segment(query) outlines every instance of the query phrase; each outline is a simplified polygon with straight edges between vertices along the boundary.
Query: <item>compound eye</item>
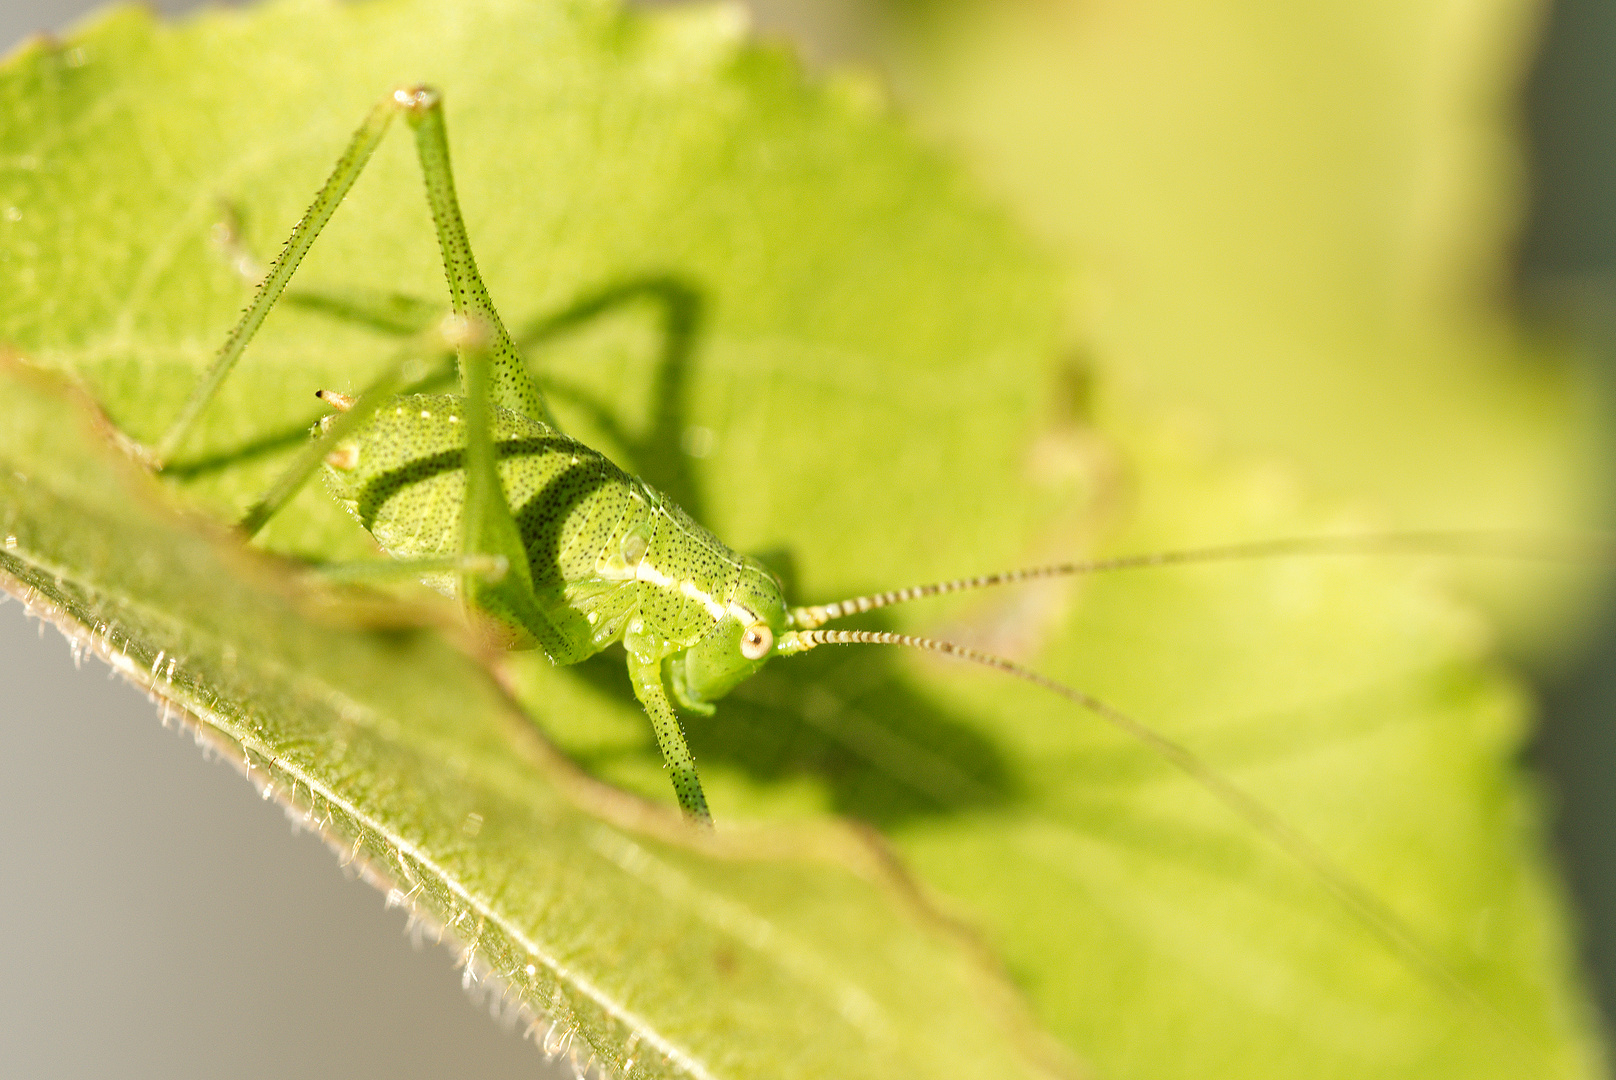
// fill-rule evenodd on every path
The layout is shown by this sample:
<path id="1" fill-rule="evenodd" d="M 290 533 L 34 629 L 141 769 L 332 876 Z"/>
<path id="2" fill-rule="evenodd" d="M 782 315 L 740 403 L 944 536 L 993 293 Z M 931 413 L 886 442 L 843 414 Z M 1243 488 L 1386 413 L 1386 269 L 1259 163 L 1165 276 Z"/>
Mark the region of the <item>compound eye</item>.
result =
<path id="1" fill-rule="evenodd" d="M 756 623 L 746 628 L 741 639 L 740 651 L 744 657 L 750 660 L 760 660 L 772 650 L 774 639 L 770 627 L 763 623 Z"/>

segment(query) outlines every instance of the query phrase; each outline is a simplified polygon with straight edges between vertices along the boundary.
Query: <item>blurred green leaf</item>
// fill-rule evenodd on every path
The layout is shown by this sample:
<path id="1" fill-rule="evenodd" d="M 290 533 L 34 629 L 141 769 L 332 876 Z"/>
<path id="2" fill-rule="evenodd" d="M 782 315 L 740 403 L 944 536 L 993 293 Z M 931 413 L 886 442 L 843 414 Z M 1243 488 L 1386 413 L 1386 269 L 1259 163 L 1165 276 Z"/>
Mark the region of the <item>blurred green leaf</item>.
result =
<path id="1" fill-rule="evenodd" d="M 888 52 L 906 100 L 1072 267 L 1069 309 L 1111 387 L 1201 418 L 1232 451 L 1292 462 L 1325 490 L 1369 498 L 1401 524 L 1574 529 L 1607 519 L 1612 485 L 1610 392 L 1565 334 L 1524 327 L 1510 297 L 1512 244 L 1522 207 L 1517 92 L 1545 4 L 1527 0 L 1311 5 L 1255 0 L 1213 7 L 1176 0 L 1089 2 L 871 0 L 894 16 L 901 44 Z M 1494 595 L 1511 616 L 1539 633 L 1564 632 L 1566 606 L 1587 600 L 1580 588 L 1559 597 Z"/>
<path id="2" fill-rule="evenodd" d="M 173 693 L 248 752 L 288 799 L 292 774 L 382 875 L 437 881 L 414 896 L 502 974 L 542 968 L 527 993 L 618 1066 L 637 1027 L 720 1076 L 977 1074 L 1038 1068 L 993 978 L 864 849 L 818 819 L 835 810 L 878 825 L 947 911 L 980 928 L 1050 1032 L 1104 1076 L 1581 1076 L 1600 1053 L 1567 972 L 1565 929 L 1538 863 L 1536 817 L 1513 766 L 1523 715 L 1515 689 L 1486 663 L 1485 632 L 1427 577 L 1355 559 L 1198 568 L 896 611 L 887 626 L 959 636 L 1030 659 L 1187 742 L 1325 849 L 1405 919 L 1485 1008 L 1473 1009 L 1382 943 L 1308 874 L 1149 753 L 1036 689 L 879 650 L 831 650 L 773 665 L 690 730 L 721 833 L 692 848 L 656 816 L 558 765 L 479 672 L 426 631 L 341 630 L 271 573 L 178 527 L 45 392 L 14 379 L 3 430 L 9 573 L 159 681 L 176 655 Z M 444 88 L 461 196 L 491 293 L 551 388 L 563 423 L 675 497 L 729 543 L 775 561 L 810 600 L 1063 556 L 1352 527 L 1271 474 L 1217 467 L 1192 433 L 1128 411 L 1129 396 L 1086 385 L 1059 349 L 1060 275 L 945 167 L 896 130 L 856 79 L 808 87 L 785 56 L 743 47 L 724 8 L 630 20 L 603 2 L 282 4 L 159 30 L 141 13 L 117 12 L 60 46 L 24 52 L 0 73 L 0 343 L 82 381 L 120 430 L 148 441 L 163 428 L 249 292 L 211 236 L 230 206 L 260 258 L 284 236 L 369 104 L 397 82 L 431 81 Z M 311 391 L 363 385 L 401 332 L 443 302 L 437 255 L 407 140 L 395 137 L 356 188 L 170 475 L 186 499 L 228 519 L 258 494 L 316 416 Z M 528 653 L 499 663 L 536 725 L 589 772 L 667 805 L 672 795 L 617 655 L 558 671 Z M 266 546 L 298 556 L 365 557 L 369 541 L 314 487 L 265 532 Z M 788 819 L 757 834 L 723 828 L 750 818 Z"/>

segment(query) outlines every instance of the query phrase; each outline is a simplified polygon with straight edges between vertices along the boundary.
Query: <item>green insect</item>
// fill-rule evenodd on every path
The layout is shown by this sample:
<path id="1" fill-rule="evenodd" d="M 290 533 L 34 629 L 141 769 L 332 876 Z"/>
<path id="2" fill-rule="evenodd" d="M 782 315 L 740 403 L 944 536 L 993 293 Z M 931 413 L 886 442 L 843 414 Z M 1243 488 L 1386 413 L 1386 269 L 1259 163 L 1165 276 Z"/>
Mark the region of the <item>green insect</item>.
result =
<path id="1" fill-rule="evenodd" d="M 441 101 L 431 88 L 411 88 L 388 95 L 367 117 L 178 417 L 147 458 L 156 469 L 174 453 L 282 294 L 299 264 L 399 114 L 412 126 L 450 291 L 452 313 L 411 343 L 374 383 L 356 396 L 320 392 L 337 410 L 241 523 L 253 535 L 322 468 L 332 492 L 394 558 L 392 572 L 420 577 L 502 624 L 519 644 L 536 645 L 556 664 L 575 664 L 621 641 L 635 695 L 648 714 L 684 815 L 703 824 L 712 818 L 676 709 L 711 714 L 714 703 L 772 659 L 833 643 L 897 644 L 942 652 L 996 668 L 1060 694 L 1121 728 L 1178 767 L 1306 867 L 1405 960 L 1460 997 L 1473 997 L 1388 907 L 1280 818 L 1186 748 L 1100 701 L 1004 659 L 951 643 L 891 633 L 821 629 L 830 620 L 921 597 L 1101 569 L 1280 555 L 1459 546 L 1452 535 L 1280 541 L 1081 564 L 1063 564 L 916 587 L 819 606 L 792 607 L 778 578 L 758 560 L 734 552 L 658 491 L 560 430 L 478 274 L 454 190 Z M 422 353 L 448 347 L 458 354 L 461 394 L 399 394 L 418 375 Z"/>
<path id="2" fill-rule="evenodd" d="M 811 648 L 802 614 L 788 612 L 779 582 L 760 562 L 733 552 L 657 491 L 561 431 L 499 318 L 476 267 L 455 195 L 440 98 L 433 89 L 398 90 L 371 111 L 224 346 L 152 456 L 160 463 L 178 446 L 282 293 L 287 282 L 399 112 L 413 128 L 451 293 L 453 313 L 424 336 L 457 348 L 464 394 L 397 396 L 416 348 L 359 397 L 321 393 L 341 410 L 243 521 L 244 530 L 255 533 L 323 463 L 332 491 L 406 571 L 420 574 L 511 629 L 521 643 L 536 645 L 556 664 L 574 664 L 620 641 L 625 647 L 633 690 L 649 716 L 681 807 L 692 820 L 711 821 L 706 799 L 671 698 L 699 714 L 773 656 Z"/>

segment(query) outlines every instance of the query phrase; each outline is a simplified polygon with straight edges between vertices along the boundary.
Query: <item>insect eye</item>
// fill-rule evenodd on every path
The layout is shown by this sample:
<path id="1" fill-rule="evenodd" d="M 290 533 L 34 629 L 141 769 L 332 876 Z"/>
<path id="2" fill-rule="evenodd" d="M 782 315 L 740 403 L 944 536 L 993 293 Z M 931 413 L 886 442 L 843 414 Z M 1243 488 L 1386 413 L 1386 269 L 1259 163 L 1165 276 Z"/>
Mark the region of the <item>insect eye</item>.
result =
<path id="1" fill-rule="evenodd" d="M 743 634 L 740 647 L 742 655 L 749 660 L 758 660 L 767 655 L 773 646 L 773 635 L 771 630 L 766 624 L 758 623 L 748 627 Z"/>

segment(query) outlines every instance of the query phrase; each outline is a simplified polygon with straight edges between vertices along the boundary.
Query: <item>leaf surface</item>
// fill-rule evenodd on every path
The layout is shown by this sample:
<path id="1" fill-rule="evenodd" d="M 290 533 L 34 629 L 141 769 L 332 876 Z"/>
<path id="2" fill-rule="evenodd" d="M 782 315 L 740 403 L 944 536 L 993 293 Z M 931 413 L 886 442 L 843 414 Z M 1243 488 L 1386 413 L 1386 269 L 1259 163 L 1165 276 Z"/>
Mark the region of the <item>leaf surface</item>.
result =
<path id="1" fill-rule="evenodd" d="M 930 912 L 872 848 L 836 829 L 809 829 L 794 840 L 707 841 L 567 768 L 480 666 L 407 608 L 372 608 L 365 615 L 284 566 L 240 552 L 233 538 L 178 515 L 152 483 L 105 443 L 82 404 L 36 373 L 7 365 L 0 378 L 9 407 L 1 443 L 5 585 L 170 708 L 182 709 L 215 746 L 399 903 L 459 941 L 467 979 L 500 981 L 546 1046 L 633 1076 L 977 1075 L 989 1069 L 1048 1076 L 1019 1042 L 1014 1005 L 967 940 Z"/>
<path id="2" fill-rule="evenodd" d="M 1516 690 L 1486 662 L 1485 632 L 1425 577 L 1356 560 L 1206 567 L 897 611 L 878 625 L 959 636 L 1034 662 L 1179 737 L 1313 840 L 1407 922 L 1465 991 L 1455 994 L 1382 942 L 1310 875 L 1151 754 L 1035 689 L 879 650 L 828 650 L 774 664 L 689 730 L 720 823 L 774 818 L 773 830 L 694 842 L 552 758 L 479 669 L 425 630 L 342 629 L 280 578 L 175 522 L 51 394 L 16 376 L 6 406 L 8 573 L 155 679 L 349 845 L 426 910 L 615 1068 L 653 1042 L 641 1068 L 711 1076 L 941 1075 L 1040 1070 L 1043 1058 L 985 965 L 861 845 L 819 819 L 835 811 L 880 827 L 945 910 L 980 929 L 1047 1030 L 1103 1076 L 1385 1076 L 1587 1075 L 1598 1055 L 1568 973 L 1562 920 L 1538 862 L 1535 812 L 1513 768 L 1524 716 Z M 809 601 L 1097 550 L 1136 550 L 1351 526 L 1274 475 L 1216 467 L 1187 433 L 1086 395 L 1059 347 L 1060 275 L 949 169 L 907 139 L 855 80 L 808 86 L 785 56 L 743 46 L 722 8 L 643 20 L 596 2 L 385 3 L 284 3 L 165 28 L 122 10 L 62 45 L 16 56 L 0 77 L 0 207 L 0 343 L 79 380 L 122 432 L 149 442 L 172 416 L 249 292 L 212 236 L 231 212 L 260 260 L 287 233 L 368 105 L 392 85 L 428 80 L 444 89 L 460 194 L 490 292 L 548 386 L 563 424 L 661 488 L 737 549 L 764 554 Z M 182 498 L 228 520 L 260 493 L 317 416 L 312 390 L 362 387 L 406 329 L 445 302 L 430 225 L 407 140 L 395 135 L 352 193 L 170 475 Z M 617 654 L 556 671 L 529 653 L 498 662 L 535 726 L 588 772 L 667 805 L 672 794 Z M 310 558 L 366 557 L 367 538 L 313 485 L 263 535 L 271 550 Z"/>

